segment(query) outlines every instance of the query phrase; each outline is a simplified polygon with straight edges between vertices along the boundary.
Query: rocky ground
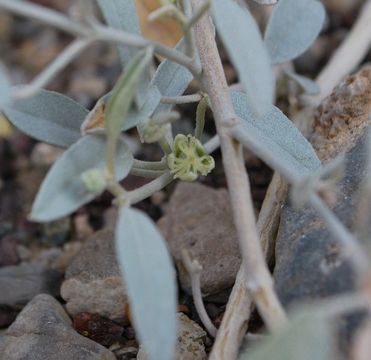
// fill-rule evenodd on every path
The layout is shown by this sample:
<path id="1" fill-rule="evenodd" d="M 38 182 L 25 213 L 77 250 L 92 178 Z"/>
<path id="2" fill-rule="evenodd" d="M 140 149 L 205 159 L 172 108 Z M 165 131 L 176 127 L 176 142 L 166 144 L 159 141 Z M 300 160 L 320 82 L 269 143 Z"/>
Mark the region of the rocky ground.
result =
<path id="1" fill-rule="evenodd" d="M 114 253 L 112 228 L 116 214 L 107 193 L 66 219 L 43 225 L 30 222 L 27 216 L 38 188 L 49 167 L 61 153 L 60 149 L 36 142 L 12 129 L 0 113 L 0 360 L 129 359 L 146 359 L 145 353 L 139 348 L 130 320 L 130 310 L 125 289 L 125 280 L 121 278 Z M 228 296 L 240 264 L 240 259 L 219 152 L 216 156 L 217 166 L 211 175 L 194 183 L 176 183 L 137 205 L 156 221 L 167 241 L 177 269 L 179 285 L 179 315 L 177 360 L 206 359 L 213 340 L 202 327 L 190 295 L 190 281 L 181 261 L 180 250 L 186 246 L 203 267 L 201 286 L 207 310 L 216 327 L 220 324 Z M 298 301 L 328 296 L 350 290 L 354 285 L 351 266 L 339 257 L 336 245 L 316 214 L 307 209 L 298 212 L 288 202 L 283 209 L 272 268 L 278 294 L 284 305 L 288 307 Z M 345 176 L 340 184 L 337 200 L 333 205 L 336 212 L 347 225 L 353 225 L 357 191 L 365 171 L 365 139 L 363 135 L 371 108 L 371 68 L 367 67 L 339 85 L 317 110 L 312 142 L 322 160 L 327 161 L 341 152 L 347 151 Z M 8 65 L 14 83 L 23 83 L 32 78 L 70 41 L 68 37 L 38 24 L 0 13 L 0 58 Z M 121 72 L 115 51 L 112 47 L 95 46 L 88 50 L 51 84 L 50 89 L 62 92 L 89 107 L 112 86 Z M 325 29 L 312 48 L 294 63 L 298 72 L 314 78 L 334 49 L 346 35 L 353 22 L 362 1 L 336 1 L 326 0 L 329 16 Z M 272 174 L 262 162 L 250 154 L 246 154 L 246 164 L 251 179 L 254 204 L 258 213 Z M 149 146 L 140 149 L 137 135 L 132 131 L 131 136 L 136 157 L 155 161 L 161 157 L 160 149 Z M 178 109 L 182 113 L 181 129 L 192 129 L 193 106 L 183 106 Z M 65 12 L 73 1 L 63 0 L 34 0 Z M 291 111 L 297 104 L 287 101 L 288 87 L 279 92 L 279 103 L 284 110 Z M 130 175 L 123 183 L 126 188 L 131 189 L 143 184 L 145 180 Z M 231 84 L 237 78 L 226 57 L 224 66 Z M 254 329 L 259 329 L 261 322 L 254 316 Z M 211 135 L 214 129 L 208 118 L 207 129 Z"/>

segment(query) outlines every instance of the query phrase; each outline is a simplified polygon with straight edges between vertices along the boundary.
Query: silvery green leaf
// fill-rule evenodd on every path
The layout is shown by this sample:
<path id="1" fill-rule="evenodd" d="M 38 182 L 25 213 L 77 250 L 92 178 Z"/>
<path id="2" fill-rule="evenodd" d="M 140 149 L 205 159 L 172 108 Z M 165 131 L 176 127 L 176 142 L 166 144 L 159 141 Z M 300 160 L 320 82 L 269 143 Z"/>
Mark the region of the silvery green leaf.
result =
<path id="1" fill-rule="evenodd" d="M 314 0 L 280 0 L 274 9 L 268 24 L 265 35 L 265 43 L 271 58 L 273 64 L 283 63 L 293 59 L 302 54 L 312 43 L 321 31 L 325 18 L 325 9 L 321 2 Z"/>
<path id="2" fill-rule="evenodd" d="M 286 177 L 297 179 L 311 171 L 318 170 L 321 164 L 314 150 L 311 145 L 288 118 L 277 108 L 272 105 L 271 110 L 264 116 L 260 118 L 256 117 L 251 109 L 244 93 L 238 92 L 232 92 L 231 94 L 234 107 L 237 114 L 243 121 L 241 125 L 234 127 L 232 131 L 233 136 L 237 139 L 245 146 L 262 158 L 266 163 Z"/>
<path id="3" fill-rule="evenodd" d="M 176 323 L 176 307 L 177 301 L 175 275 L 172 261 L 162 236 L 151 219 L 145 214 L 135 209 L 124 209 L 120 210 L 116 231 L 116 243 L 118 259 L 122 271 L 130 302 L 134 325 L 140 341 L 143 345 L 149 360 L 173 360 L 177 336 Z"/>
<path id="4" fill-rule="evenodd" d="M 125 122 L 127 118 L 127 115 L 133 102 L 136 89 L 142 74 L 146 66 L 152 58 L 152 49 L 148 48 L 147 49 L 137 53 L 132 60 L 131 60 L 123 74 L 117 82 L 107 102 L 106 119 L 105 125 L 108 136 L 108 142 L 114 142 L 119 135 L 121 129 L 125 128 Z"/>
<path id="5" fill-rule="evenodd" d="M 0 110 L 11 101 L 11 84 L 6 73 L 5 67 L 3 67 L 0 63 Z"/>
<path id="6" fill-rule="evenodd" d="M 132 33 L 137 34 L 141 33 L 137 12 L 135 4 L 135 0 L 97 0 L 99 6 L 108 25 L 113 28 L 126 31 Z M 127 46 L 119 46 L 118 48 L 121 60 L 123 65 L 126 66 L 138 50 L 135 48 Z"/>
<path id="7" fill-rule="evenodd" d="M 236 68 L 240 81 L 246 92 L 248 101 L 251 109 L 257 114 L 262 115 L 269 110 L 273 100 L 274 88 L 274 81 L 269 57 L 266 50 L 257 25 L 250 13 L 231 0 L 212 0 L 212 12 L 217 30 L 228 52 L 232 62 Z"/>
<path id="8" fill-rule="evenodd" d="M 320 88 L 317 83 L 310 79 L 304 76 L 295 73 L 290 71 L 285 71 L 285 74 L 294 81 L 301 87 L 303 91 L 311 95 L 315 95 L 319 93 L 320 92 Z"/>
<path id="9" fill-rule="evenodd" d="M 253 0 L 256 2 L 262 5 L 271 5 L 276 4 L 278 0 Z"/>
<path id="10" fill-rule="evenodd" d="M 269 359 L 282 360 L 324 360 L 333 359 L 332 346 L 333 337 L 329 320 L 322 312 L 311 308 L 307 309 L 303 308 L 300 312 L 295 314 L 284 327 L 260 342 L 256 347 L 246 351 L 239 356 L 239 360 L 265 360 Z"/>
<path id="11" fill-rule="evenodd" d="M 136 126 L 148 120 L 160 103 L 161 98 L 161 94 L 156 86 L 150 84 L 147 90 L 147 93 L 145 101 L 141 108 L 138 110 L 133 107 L 129 112 L 123 126 L 122 130 L 124 131 Z"/>
<path id="12" fill-rule="evenodd" d="M 166 59 L 160 64 L 155 73 L 151 81 L 151 84 L 156 85 L 162 95 L 163 96 L 179 96 L 183 94 L 192 80 L 194 76 L 186 68 L 172 61 Z M 160 104 L 156 110 L 156 113 L 166 111 L 171 109 L 171 105 L 164 104 Z M 184 48 L 184 42 L 185 41 L 181 40 L 175 48 L 180 51 Z"/>
<path id="13" fill-rule="evenodd" d="M 61 94 L 55 92 L 44 90 L 40 90 L 36 95 L 30 98 L 15 101 L 4 108 L 4 112 L 8 119 L 20 130 L 30 136 L 38 140 L 62 147 L 68 147 L 80 138 L 80 127 L 88 113 L 86 109 L 71 99 Z"/>
<path id="14" fill-rule="evenodd" d="M 75 211 L 80 207 L 94 199 L 99 194 L 89 192 L 81 179 L 81 175 L 87 171 L 93 169 L 98 169 L 105 170 L 106 158 L 106 139 L 104 135 L 100 134 L 92 134 L 84 136 L 67 150 L 54 164 L 48 173 L 40 188 L 32 208 L 31 218 L 36 221 L 44 222 L 51 221 L 69 214 Z M 123 179 L 129 172 L 132 166 L 133 158 L 124 141 L 119 140 L 115 157 L 116 175 L 118 180 Z"/>

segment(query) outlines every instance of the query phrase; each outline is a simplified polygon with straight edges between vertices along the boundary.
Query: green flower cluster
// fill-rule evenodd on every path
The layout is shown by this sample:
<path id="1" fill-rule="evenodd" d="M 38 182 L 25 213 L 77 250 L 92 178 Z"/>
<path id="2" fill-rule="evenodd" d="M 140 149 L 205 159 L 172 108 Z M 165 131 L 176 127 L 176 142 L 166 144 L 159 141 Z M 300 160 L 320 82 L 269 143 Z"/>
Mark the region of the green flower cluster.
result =
<path id="1" fill-rule="evenodd" d="M 212 156 L 208 155 L 200 141 L 195 137 L 191 135 L 186 135 L 179 134 L 175 137 L 174 144 L 174 149 L 173 153 L 169 154 L 167 158 L 167 162 L 168 166 L 175 178 L 178 178 L 185 181 L 195 181 L 200 174 L 205 176 L 216 166 Z"/>

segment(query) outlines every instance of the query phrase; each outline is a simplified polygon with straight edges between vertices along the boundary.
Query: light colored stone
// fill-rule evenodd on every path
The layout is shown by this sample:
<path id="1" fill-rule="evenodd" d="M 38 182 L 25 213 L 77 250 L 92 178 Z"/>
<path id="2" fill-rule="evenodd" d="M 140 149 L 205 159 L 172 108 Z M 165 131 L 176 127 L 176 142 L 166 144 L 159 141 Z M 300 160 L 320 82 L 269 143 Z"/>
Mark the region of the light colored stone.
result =
<path id="1" fill-rule="evenodd" d="M 191 293 L 191 288 L 189 276 L 182 263 L 182 249 L 187 249 L 190 253 L 191 257 L 198 260 L 203 267 L 201 278 L 201 288 L 204 295 L 210 295 L 218 293 L 232 286 L 241 262 L 237 237 L 231 213 L 228 192 L 224 189 L 216 190 L 197 183 L 189 183 L 181 182 L 177 186 L 172 196 L 166 211 L 166 215 L 158 222 L 160 228 L 168 243 L 178 271 L 180 282 L 185 291 Z"/>
<path id="2" fill-rule="evenodd" d="M 71 326 L 71 321 L 59 303 L 49 295 L 42 294 L 35 297 L 23 310 L 18 316 L 14 323 L 10 326 L 5 334 L 0 341 L 0 359 L 5 360 L 64 360 L 68 359 L 75 360 L 115 360 L 113 353 L 93 341 L 78 334 Z"/>
<path id="3" fill-rule="evenodd" d="M 114 234 L 112 230 L 107 228 L 97 232 L 87 240 L 76 257 L 68 267 L 66 271 L 66 278 L 61 287 L 61 295 L 66 302 L 67 311 L 72 315 L 82 312 L 96 313 L 116 321 L 126 321 L 127 317 L 126 311 L 127 305 L 127 298 L 122 279 L 116 258 L 114 244 Z"/>
<path id="4" fill-rule="evenodd" d="M 207 358 L 204 343 L 206 337 L 206 333 L 198 324 L 191 320 L 183 313 L 178 313 L 178 341 L 174 360 L 206 360 Z M 142 347 L 140 349 L 137 356 L 137 360 L 149 360 Z"/>

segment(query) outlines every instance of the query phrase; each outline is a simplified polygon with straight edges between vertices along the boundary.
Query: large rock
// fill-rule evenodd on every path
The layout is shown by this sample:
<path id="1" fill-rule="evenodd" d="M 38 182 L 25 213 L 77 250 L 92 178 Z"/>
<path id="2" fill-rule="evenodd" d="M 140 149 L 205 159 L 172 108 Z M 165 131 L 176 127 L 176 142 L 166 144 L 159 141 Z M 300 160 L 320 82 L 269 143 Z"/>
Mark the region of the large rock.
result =
<path id="1" fill-rule="evenodd" d="M 9 266 L 0 268 L 0 304 L 14 308 L 20 308 L 22 307 L 35 296 L 41 293 L 45 293 L 56 296 L 59 295 L 59 291 L 61 280 L 61 274 L 55 270 L 39 264 L 23 264 L 16 266 Z"/>
<path id="2" fill-rule="evenodd" d="M 276 263 L 274 274 L 277 292 L 284 305 L 290 305 L 295 302 L 329 296 L 350 291 L 355 287 L 354 272 L 350 263 L 341 254 L 338 242 L 328 230 L 323 222 L 312 209 L 308 208 L 299 211 L 286 204 L 282 212 L 281 221 L 276 244 Z M 346 161 L 345 176 L 339 185 L 337 201 L 333 206 L 333 210 L 340 219 L 348 228 L 353 228 L 359 197 L 358 191 L 366 173 L 365 165 L 367 153 L 366 144 L 366 128 L 369 124 L 369 115 L 371 111 L 371 67 L 366 67 L 356 74 L 345 79 L 322 104 L 317 111 L 314 132 L 311 139 L 322 161 L 328 162 L 341 152 L 346 151 Z"/>
<path id="3" fill-rule="evenodd" d="M 0 343 L 0 358 L 3 360 L 64 360 L 68 359 L 89 360 L 115 360 L 115 356 L 111 352 L 100 345 L 78 334 L 71 326 L 71 321 L 59 303 L 49 295 L 42 294 L 35 297 L 23 310 L 18 316 L 14 323 L 9 327 Z"/>
<path id="4" fill-rule="evenodd" d="M 178 339 L 175 357 L 174 360 L 206 360 L 207 358 L 204 343 L 206 337 L 206 333 L 198 324 L 191 320 L 183 313 L 178 313 L 178 329 L 177 331 Z M 140 349 L 137 356 L 137 360 L 149 360 L 142 347 Z"/>
<path id="5" fill-rule="evenodd" d="M 127 296 L 123 284 L 115 253 L 114 238 L 114 234 L 112 230 L 108 228 L 97 232 L 87 240 L 76 257 L 68 267 L 66 271 L 66 278 L 61 287 L 61 295 L 66 302 L 67 311 L 72 315 L 83 312 L 94 313 L 107 317 L 113 320 L 121 322 L 126 320 Z"/>
<path id="6" fill-rule="evenodd" d="M 197 183 L 189 183 L 181 182 L 177 186 L 171 198 L 165 215 L 158 224 L 168 243 L 178 271 L 180 282 L 185 291 L 191 292 L 190 278 L 182 263 L 182 249 L 189 250 L 191 257 L 198 260 L 203 267 L 201 278 L 201 289 L 204 295 L 215 294 L 233 285 L 238 270 L 241 262 L 237 236 L 233 222 L 228 193 L 225 189 L 216 190 Z"/>

